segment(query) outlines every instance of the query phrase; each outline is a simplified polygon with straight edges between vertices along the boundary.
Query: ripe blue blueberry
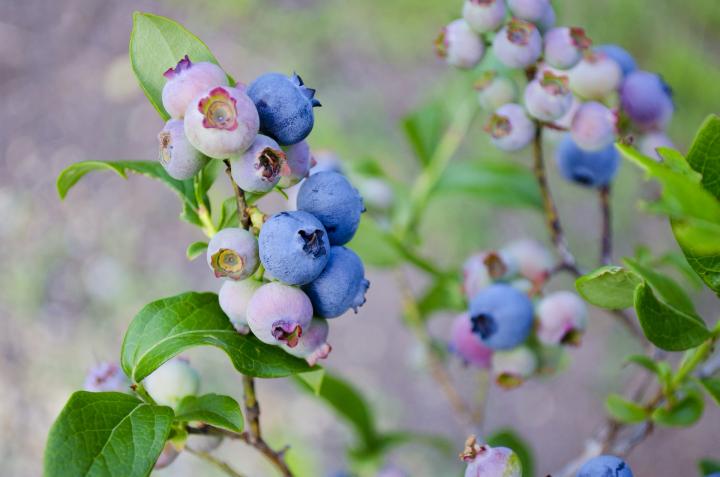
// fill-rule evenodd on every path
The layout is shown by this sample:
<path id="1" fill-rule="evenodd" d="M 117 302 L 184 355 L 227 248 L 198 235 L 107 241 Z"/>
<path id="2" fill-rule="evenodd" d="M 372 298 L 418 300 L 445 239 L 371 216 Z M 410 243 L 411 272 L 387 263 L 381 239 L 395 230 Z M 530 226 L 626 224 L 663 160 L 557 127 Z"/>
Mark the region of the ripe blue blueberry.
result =
<path id="1" fill-rule="evenodd" d="M 296 144 L 285 147 L 285 160 L 278 186 L 282 188 L 287 188 L 291 187 L 307 177 L 313 164 L 313 156 L 307 142 L 304 140 Z"/>
<path id="2" fill-rule="evenodd" d="M 275 140 L 267 136 L 258 134 L 250 147 L 244 152 L 230 157 L 232 176 L 239 187 L 246 191 L 257 193 L 269 192 L 279 182 L 281 171 L 285 163 L 286 157 L 285 153 L 280 147 Z"/>
<path id="3" fill-rule="evenodd" d="M 143 380 L 144 388 L 157 404 L 172 407 L 176 409 L 183 398 L 197 394 L 199 390 L 200 380 L 199 376 L 196 370 L 191 367 L 188 360 L 176 357 L 164 363 Z"/>
<path id="4" fill-rule="evenodd" d="M 514 18 L 502 29 L 498 32 L 493 41 L 493 51 L 498 60 L 507 67 L 512 68 L 524 68 L 536 62 L 540 56 L 542 48 L 542 38 L 536 26 L 528 22 Z"/>
<path id="5" fill-rule="evenodd" d="M 327 232 L 321 222 L 312 214 L 302 211 L 276 213 L 262 226 L 259 236 L 259 250 L 261 262 L 272 277 L 290 285 L 304 285 L 318 277 L 325 267 L 328 261 L 330 249 Z"/>
<path id="6" fill-rule="evenodd" d="M 247 319 L 250 329 L 257 338 L 265 343 L 277 345 L 285 345 L 290 348 L 297 346 L 300 339 L 312 320 L 313 308 L 306 294 L 298 288 L 276 282 L 271 282 L 260 287 L 254 294 L 247 306 Z"/>
<path id="7" fill-rule="evenodd" d="M 224 277 L 234 280 L 242 280 L 253 274 L 258 269 L 258 245 L 257 240 L 251 232 L 240 228 L 226 228 L 221 230 L 212 237 L 208 245 L 206 256 L 208 265 L 217 278 Z"/>
<path id="8" fill-rule="evenodd" d="M 582 58 L 584 51 L 590 46 L 591 42 L 582 28 L 570 27 L 558 27 L 547 32 L 544 37 L 544 61 L 552 67 L 560 69 L 568 69 L 574 67 Z"/>
<path id="9" fill-rule="evenodd" d="M 607 44 L 603 45 L 599 45 L 593 48 L 595 51 L 603 53 L 616 62 L 620 67 L 624 76 L 626 76 L 637 69 L 636 62 L 632 55 L 620 46 L 612 44 Z"/>
<path id="10" fill-rule="evenodd" d="M 463 17 L 470 27 L 477 33 L 485 33 L 495 31 L 502 25 L 506 13 L 505 2 L 502 0 L 465 0 L 463 8 Z"/>
<path id="11" fill-rule="evenodd" d="M 545 17 L 547 9 L 551 7 L 549 0 L 508 0 L 507 2 L 513 16 L 530 22 L 539 22 Z"/>
<path id="12" fill-rule="evenodd" d="M 556 157 L 558 168 L 562 176 L 566 179 L 588 187 L 599 187 L 609 184 L 616 174 L 620 163 L 620 157 L 613 143 L 598 151 L 588 151 L 580 148 L 569 135 L 564 137 L 558 146 L 556 153 Z"/>
<path id="13" fill-rule="evenodd" d="M 237 331 L 242 334 L 246 334 L 250 331 L 247 322 L 247 306 L 255 291 L 263 284 L 259 281 L 250 278 L 245 280 L 237 281 L 230 280 L 224 281 L 219 291 L 219 304 L 222 310 L 226 314 Z"/>
<path id="14" fill-rule="evenodd" d="M 365 294 L 369 286 L 369 281 L 364 278 L 364 269 L 361 259 L 351 250 L 341 246 L 332 246 L 330 252 L 330 256 L 326 267 L 316 279 L 303 287 L 312 302 L 316 317 L 333 318 L 341 315 L 351 308 L 356 312 L 358 307 L 362 306 L 365 302 Z"/>
<path id="15" fill-rule="evenodd" d="M 586 52 L 583 58 L 569 71 L 570 87 L 572 91 L 582 98 L 599 100 L 604 98 L 614 92 L 619 86 L 622 79 L 622 71 L 618 63 L 602 52 Z"/>
<path id="16" fill-rule="evenodd" d="M 461 358 L 464 362 L 483 369 L 488 369 L 490 366 L 493 350 L 482 343 L 478 336 L 472 332 L 472 323 L 468 314 L 464 313 L 455 318 L 452 325 L 450 335 L 450 350 Z"/>
<path id="17" fill-rule="evenodd" d="M 616 133 L 616 116 L 609 108 L 598 102 L 588 102 L 582 104 L 576 112 L 572 120 L 570 130 L 570 134 L 577 145 L 582 148 L 588 151 L 597 151 L 602 150 L 615 141 Z"/>
<path id="18" fill-rule="evenodd" d="M 475 436 L 470 436 L 465 443 L 465 448 L 460 455 L 460 459 L 467 463 L 464 477 L 521 477 L 522 473 L 522 466 L 519 458 L 515 452 L 508 448 L 504 447 L 491 447 L 488 445 L 482 445 L 478 443 Z"/>
<path id="19" fill-rule="evenodd" d="M 481 108 L 487 111 L 494 111 L 504 104 L 515 102 L 517 99 L 517 88 L 513 80 L 505 76 L 500 75 L 495 71 L 486 71 L 474 85 Z"/>
<path id="20" fill-rule="evenodd" d="M 510 349 L 524 342 L 530 334 L 533 321 L 533 305 L 528 296 L 515 288 L 507 284 L 495 283 L 482 290 L 470 301 L 469 312 L 473 327 L 473 332 L 479 336 L 485 345 L 495 350 Z"/>
<path id="21" fill-rule="evenodd" d="M 568 80 L 566 76 L 556 76 L 551 71 L 546 71 L 541 78 L 536 79 L 530 82 L 525 89 L 524 98 L 525 105 L 529 114 L 535 118 L 542 121 L 553 121 L 562 117 L 570 110 L 573 102 L 573 98 L 568 86 Z"/>
<path id="22" fill-rule="evenodd" d="M 650 129 L 654 127 L 662 127 L 668 122 L 673 110 L 672 94 L 669 87 L 659 75 L 645 71 L 635 71 L 627 76 L 621 87 L 620 93 L 621 105 L 623 110 L 633 122 L 645 129 Z"/>
<path id="23" fill-rule="evenodd" d="M 309 135 L 314 125 L 314 113 L 313 108 L 321 105 L 319 101 L 314 98 L 315 90 L 305 86 L 301 78 L 296 73 L 291 77 L 278 73 L 268 73 L 261 76 L 249 85 L 247 92 L 257 108 L 260 118 L 260 132 L 275 139 L 280 145 L 289 145 L 298 143 Z"/>
<path id="24" fill-rule="evenodd" d="M 444 58 L 447 63 L 453 66 L 464 69 L 470 69 L 475 67 L 482 59 L 485 53 L 485 47 L 481 38 L 470 26 L 464 19 L 459 19 L 452 22 L 442 29 L 435 42 L 436 52 L 439 57 Z"/>
<path id="25" fill-rule="evenodd" d="M 310 366 L 314 366 L 318 360 L 327 358 L 332 349 L 331 345 L 327 341 L 329 332 L 329 328 L 327 320 L 320 318 L 313 318 L 309 325 L 303 332 L 296 347 L 285 349 L 289 354 L 303 358 L 307 361 Z"/>
<path id="26" fill-rule="evenodd" d="M 128 392 L 130 389 L 130 382 L 118 364 L 110 362 L 100 362 L 91 368 L 88 372 L 85 379 L 83 387 L 86 391 L 97 392 L 106 392 L 110 391 L 123 392 Z"/>
<path id="27" fill-rule="evenodd" d="M 171 119 L 166 124 L 162 131 L 158 134 L 159 150 L 159 161 L 168 174 L 172 177 L 179 180 L 184 180 L 189 179 L 196 175 L 206 164 L 208 159 L 193 147 L 187 139 L 184 130 L 184 124 L 182 120 Z"/>
<path id="28" fill-rule="evenodd" d="M 492 143 L 501 150 L 510 152 L 519 150 L 525 147 L 532 141 L 536 131 L 536 127 L 534 123 L 527 115 L 523 107 L 518 104 L 513 103 L 509 103 L 499 107 L 489 119 L 484 128 L 486 132 L 490 133 Z"/>
<path id="29" fill-rule="evenodd" d="M 497 385 L 505 389 L 512 389 L 518 387 L 534 374 L 538 365 L 538 358 L 528 346 L 519 346 L 509 350 L 496 351 L 492 356 L 491 365 L 493 377 Z"/>
<path id="30" fill-rule="evenodd" d="M 362 212 L 365 210 L 362 199 L 357 190 L 353 187 L 345 176 L 336 172 L 322 172 L 311 175 L 302 185 L 298 193 L 297 200 L 298 210 L 307 212 L 318 218 L 327 232 L 330 244 L 335 245 L 342 245 L 350 241 L 357 230 Z"/>
<path id="31" fill-rule="evenodd" d="M 179 119 L 183 118 L 189 104 L 199 95 L 203 92 L 217 86 L 224 86 L 228 84 L 226 73 L 218 65 L 208 62 L 192 63 L 187 55 L 177 63 L 175 68 L 168 69 L 163 75 L 167 80 L 162 91 L 162 102 L 165 109 L 172 118 Z"/>
<path id="32" fill-rule="evenodd" d="M 610 455 L 601 455 L 586 462 L 579 470 L 577 477 L 633 477 L 633 473 L 627 463 L 618 457 Z"/>

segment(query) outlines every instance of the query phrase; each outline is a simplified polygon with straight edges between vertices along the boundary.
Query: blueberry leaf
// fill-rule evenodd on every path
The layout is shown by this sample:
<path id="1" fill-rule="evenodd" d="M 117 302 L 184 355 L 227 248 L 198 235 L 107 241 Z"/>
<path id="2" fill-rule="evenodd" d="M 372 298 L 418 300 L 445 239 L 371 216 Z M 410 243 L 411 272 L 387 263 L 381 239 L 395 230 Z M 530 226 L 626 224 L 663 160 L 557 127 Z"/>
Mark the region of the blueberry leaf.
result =
<path id="1" fill-rule="evenodd" d="M 365 263 L 379 267 L 390 267 L 396 265 L 402 261 L 402 254 L 394 244 L 391 237 L 381 227 L 374 219 L 364 214 L 360 222 L 358 230 L 349 245 L 362 259 Z"/>
<path id="2" fill-rule="evenodd" d="M 705 121 L 697 134 L 687 155 L 687 161 L 690 166 L 702 176 L 702 184 L 704 188 L 718 199 L 720 199 L 720 116 L 716 115 L 711 115 Z"/>
<path id="3" fill-rule="evenodd" d="M 437 148 L 448 122 L 442 102 L 435 102 L 426 105 L 411 113 L 402 119 L 401 124 L 407 140 L 420 163 L 426 166 L 430 161 Z"/>
<path id="4" fill-rule="evenodd" d="M 703 387 L 716 403 L 720 406 L 720 378 L 704 378 L 699 380 Z"/>
<path id="5" fill-rule="evenodd" d="M 710 333 L 701 318 L 683 312 L 661 302 L 656 297 L 648 282 L 644 282 L 635 289 L 635 308 L 643 331 L 648 340 L 661 349 L 668 351 L 683 351 L 697 346 L 709 337 Z"/>
<path id="6" fill-rule="evenodd" d="M 164 446 L 170 431 L 173 415 L 172 408 L 147 404 L 130 395 L 121 393 L 95 393 L 80 391 L 73 394 L 53 425 L 50 431 L 44 457 L 44 477 L 79 477 L 84 476 L 105 477 L 144 477 L 149 475 Z"/>
<path id="7" fill-rule="evenodd" d="M 657 362 L 651 358 L 645 355 L 630 355 L 625 360 L 626 362 L 635 364 L 642 367 L 650 372 L 657 374 L 659 371 Z"/>
<path id="8" fill-rule="evenodd" d="M 235 432 L 242 432 L 244 424 L 242 412 L 238 403 L 232 397 L 215 394 L 206 394 L 199 396 L 187 396 L 181 401 L 175 414 L 175 421 L 187 422 L 188 421 L 198 421 Z"/>
<path id="9" fill-rule="evenodd" d="M 424 319 L 429 318 L 432 313 L 443 310 L 451 310 L 458 311 L 463 310 L 466 306 L 461 291 L 461 286 L 456 277 L 441 276 L 436 279 L 426 290 L 418 302 L 418 307 Z"/>
<path id="10" fill-rule="evenodd" d="M 588 302 L 599 307 L 609 309 L 623 309 L 631 307 L 634 302 L 634 289 L 643 281 L 634 273 L 620 266 L 605 266 L 577 279 L 575 285 L 580 295 Z"/>
<path id="11" fill-rule="evenodd" d="M 610 394 L 605 401 L 606 409 L 613 418 L 620 422 L 628 424 L 640 423 L 646 420 L 648 416 L 648 414 L 644 408 L 638 404 L 628 400 L 617 394 Z"/>
<path id="12" fill-rule="evenodd" d="M 305 361 L 288 354 L 278 347 L 263 343 L 253 336 L 238 334 L 219 306 L 217 294 L 189 292 L 158 300 L 147 305 L 135 316 L 127 331 L 122 345 L 121 362 L 124 372 L 135 382 L 139 382 L 168 360 L 188 348 L 207 345 L 217 347 L 226 353 L 237 370 L 244 375 L 267 378 L 282 377 L 311 370 Z"/>
<path id="13" fill-rule="evenodd" d="M 701 472 L 702 476 L 708 476 L 716 472 L 720 472 L 720 460 L 703 459 L 698 462 L 699 468 Z"/>
<path id="14" fill-rule="evenodd" d="M 187 247 L 186 254 L 188 260 L 193 260 L 206 252 L 209 243 L 203 241 L 199 241 L 191 244 Z"/>
<path id="15" fill-rule="evenodd" d="M 665 406 L 657 408 L 652 415 L 652 420 L 656 423 L 664 426 L 675 427 L 685 427 L 690 426 L 697 422 L 702 416 L 704 408 L 704 402 L 701 394 L 695 390 L 689 390 L 685 396 L 671 406 Z"/>
<path id="16" fill-rule="evenodd" d="M 692 301 L 682 287 L 679 286 L 672 278 L 665 274 L 659 273 L 635 260 L 626 257 L 623 261 L 628 267 L 628 268 L 646 280 L 663 299 L 668 304 L 679 310 L 692 315 L 697 315 Z"/>
<path id="17" fill-rule="evenodd" d="M 522 473 L 523 477 L 532 477 L 535 475 L 534 466 L 534 458 L 531 446 L 512 429 L 502 429 L 494 432 L 488 436 L 487 443 L 492 446 L 500 446 L 510 448 L 517 454 L 522 466 Z"/>

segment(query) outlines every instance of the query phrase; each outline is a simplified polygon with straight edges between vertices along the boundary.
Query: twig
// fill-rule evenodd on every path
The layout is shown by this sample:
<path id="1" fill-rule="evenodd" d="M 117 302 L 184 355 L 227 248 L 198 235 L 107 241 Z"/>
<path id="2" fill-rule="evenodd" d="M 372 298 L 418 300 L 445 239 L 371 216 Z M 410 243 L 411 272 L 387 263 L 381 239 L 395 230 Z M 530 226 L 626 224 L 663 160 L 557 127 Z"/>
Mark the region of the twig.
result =
<path id="1" fill-rule="evenodd" d="M 244 475 L 234 470 L 230 465 L 207 452 L 198 451 L 193 449 L 189 447 L 184 448 L 192 454 L 210 463 L 228 475 L 232 477 L 245 477 Z"/>
<path id="2" fill-rule="evenodd" d="M 611 214 L 610 193 L 611 189 L 609 184 L 599 188 L 599 198 L 601 210 L 602 231 L 601 242 L 600 263 L 603 265 L 608 265 L 612 263 L 612 223 Z"/>
<path id="3" fill-rule="evenodd" d="M 250 226 L 250 217 L 248 213 L 244 190 L 240 188 L 233 178 L 231 165 L 229 160 L 225 158 L 224 162 L 226 166 L 226 170 L 225 171 L 229 178 L 232 185 L 237 205 L 237 211 L 241 227 L 248 230 Z"/>

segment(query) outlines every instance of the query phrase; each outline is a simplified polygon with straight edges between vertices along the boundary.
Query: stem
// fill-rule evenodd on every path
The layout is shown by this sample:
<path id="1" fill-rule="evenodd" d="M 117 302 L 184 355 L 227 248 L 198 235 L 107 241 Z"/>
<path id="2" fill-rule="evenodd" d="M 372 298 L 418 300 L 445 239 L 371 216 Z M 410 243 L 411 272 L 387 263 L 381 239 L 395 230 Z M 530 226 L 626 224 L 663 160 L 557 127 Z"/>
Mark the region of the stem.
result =
<path id="1" fill-rule="evenodd" d="M 237 205 L 237 211 L 241 227 L 248 231 L 250 225 L 250 217 L 248 213 L 244 190 L 239 187 L 232 176 L 231 162 L 226 158 L 224 162 L 226 166 L 226 173 L 228 176 L 232 185 Z"/>
<path id="2" fill-rule="evenodd" d="M 198 451 L 188 447 L 185 449 L 192 454 L 210 463 L 228 475 L 232 477 L 245 477 L 233 469 L 230 465 L 207 452 Z"/>
<path id="3" fill-rule="evenodd" d="M 599 193 L 600 204 L 601 208 L 602 226 L 600 261 L 601 265 L 608 265 L 612 263 L 612 222 L 610 198 L 610 185 L 609 184 L 600 188 Z"/>

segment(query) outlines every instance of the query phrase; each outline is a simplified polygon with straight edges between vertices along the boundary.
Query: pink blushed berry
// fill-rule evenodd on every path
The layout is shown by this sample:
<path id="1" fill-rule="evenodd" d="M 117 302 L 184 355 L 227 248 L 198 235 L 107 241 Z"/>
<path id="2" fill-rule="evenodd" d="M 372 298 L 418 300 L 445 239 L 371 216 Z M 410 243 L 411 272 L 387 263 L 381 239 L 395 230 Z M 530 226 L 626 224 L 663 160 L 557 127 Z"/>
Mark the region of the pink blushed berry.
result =
<path id="1" fill-rule="evenodd" d="M 313 314 L 313 309 L 309 298 L 303 291 L 298 288 L 277 282 L 272 282 L 262 286 L 256 291 L 248 304 L 246 314 L 248 323 L 253 334 L 262 341 L 269 344 L 282 345 L 292 348 L 297 346 L 304 332 L 310 324 Z"/>
<path id="2" fill-rule="evenodd" d="M 603 149 L 614 142 L 616 137 L 616 125 L 617 119 L 615 114 L 606 106 L 598 102 L 589 102 L 582 104 L 574 116 L 571 125 L 570 134 L 574 142 L 581 148 L 587 151 L 598 151 Z"/>
<path id="3" fill-rule="evenodd" d="M 168 69 L 164 74 L 167 81 L 162 90 L 162 102 L 165 109 L 172 118 L 177 119 L 183 118 L 189 104 L 202 92 L 217 86 L 226 86 L 228 83 L 226 74 L 218 65 L 208 62 L 192 63 L 187 55 L 179 61 L 175 68 Z"/>
<path id="4" fill-rule="evenodd" d="M 485 33 L 495 31 L 502 25 L 506 11 L 504 0 L 465 0 L 463 8 L 463 18 L 476 33 Z"/>
<path id="5" fill-rule="evenodd" d="M 498 108 L 485 125 L 485 131 L 490 134 L 492 143 L 501 150 L 506 151 L 517 151 L 527 146 L 532 140 L 536 131 L 536 127 L 532 120 L 528 117 L 523 107 L 518 104 L 513 103 L 509 103 Z"/>
<path id="6" fill-rule="evenodd" d="M 500 251 L 516 263 L 520 274 L 535 284 L 541 284 L 549 277 L 550 273 L 554 266 L 554 258 L 548 249 L 540 243 L 531 239 L 523 239 L 512 242 L 505 247 Z"/>
<path id="7" fill-rule="evenodd" d="M 510 68 L 524 68 L 536 62 L 541 55 L 542 47 L 542 38 L 536 26 L 531 23 L 517 19 L 512 19 L 505 27 L 498 32 L 493 41 L 493 50 L 496 57 L 501 63 Z"/>
<path id="8" fill-rule="evenodd" d="M 440 58 L 444 58 L 447 63 L 453 66 L 463 69 L 470 69 L 475 67 L 482 59 L 485 53 L 485 47 L 483 41 L 477 33 L 473 31 L 466 21 L 461 18 L 452 22 L 442 29 L 435 42 L 436 52 Z"/>
<path id="9" fill-rule="evenodd" d="M 675 145 L 665 132 L 651 132 L 642 136 L 639 141 L 638 148 L 642 154 L 660 161 L 661 157 L 657 149 L 661 147 L 674 149 Z"/>
<path id="10" fill-rule="evenodd" d="M 504 447 L 494 447 L 479 444 L 475 436 L 470 436 L 465 443 L 465 448 L 459 456 L 461 460 L 467 464 L 464 477 L 521 477 L 522 473 L 522 466 L 519 457 L 511 449 Z"/>
<path id="11" fill-rule="evenodd" d="M 263 283 L 250 278 L 249 279 L 237 281 L 230 280 L 224 281 L 219 291 L 219 304 L 222 310 L 226 314 L 237 331 L 242 334 L 246 334 L 250 332 L 247 320 L 247 310 L 248 304 L 254 293 Z"/>
<path id="12" fill-rule="evenodd" d="M 583 29 L 574 27 L 558 27 L 547 32 L 544 37 L 544 61 L 551 66 L 556 68 L 565 70 L 573 67 L 579 63 L 583 56 L 583 52 L 592 45 L 590 40 L 585 34 Z"/>
<path id="13" fill-rule="evenodd" d="M 285 160 L 278 185 L 280 188 L 288 188 L 298 183 L 308 176 L 310 169 L 314 163 L 314 159 L 307 141 L 304 140 L 300 142 L 284 148 L 285 154 Z"/>
<path id="14" fill-rule="evenodd" d="M 508 6 L 513 16 L 533 23 L 541 21 L 545 16 L 548 8 L 551 8 L 550 0 L 507 0 Z"/>
<path id="15" fill-rule="evenodd" d="M 529 114 L 540 121 L 553 121 L 560 118 L 569 111 L 572 105 L 573 99 L 572 95 L 568 87 L 568 80 L 566 76 L 557 76 L 550 72 L 545 72 L 542 78 L 536 79 L 530 82 L 526 87 L 524 95 L 525 105 Z"/>
<path id="16" fill-rule="evenodd" d="M 457 316 L 453 322 L 450 333 L 450 350 L 455 353 L 466 363 L 484 369 L 489 369 L 493 350 L 482 343 L 477 334 L 473 333 L 471 320 L 467 312 Z"/>
<path id="17" fill-rule="evenodd" d="M 583 58 L 569 71 L 570 87 L 573 92 L 584 99 L 599 100 L 603 99 L 618 89 L 622 78 L 622 71 L 618 63 L 607 55 L 601 52 L 586 52 Z"/>
<path id="18" fill-rule="evenodd" d="M 549 345 L 567 344 L 572 345 L 579 345 L 583 333 L 587 324 L 587 307 L 584 301 L 576 294 L 568 291 L 559 291 L 549 294 L 541 299 L 537 306 L 536 335 L 540 342 Z"/>

